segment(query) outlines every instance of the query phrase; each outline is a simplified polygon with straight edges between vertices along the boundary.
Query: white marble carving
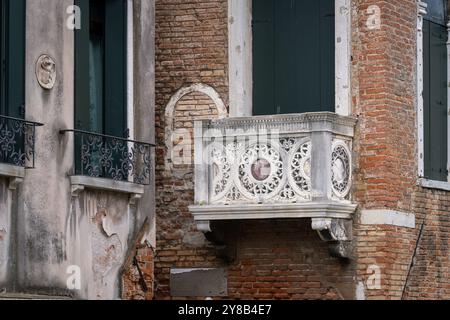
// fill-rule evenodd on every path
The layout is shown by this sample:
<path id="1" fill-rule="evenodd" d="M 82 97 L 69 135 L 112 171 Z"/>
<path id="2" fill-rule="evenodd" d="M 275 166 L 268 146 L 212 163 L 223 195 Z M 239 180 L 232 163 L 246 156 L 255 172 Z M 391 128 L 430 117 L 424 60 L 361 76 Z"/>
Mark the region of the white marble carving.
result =
<path id="1" fill-rule="evenodd" d="M 341 199 L 346 198 L 349 193 L 351 185 L 351 156 L 349 148 L 345 142 L 341 140 L 335 140 L 333 144 L 332 151 L 332 187 L 334 195 Z"/>

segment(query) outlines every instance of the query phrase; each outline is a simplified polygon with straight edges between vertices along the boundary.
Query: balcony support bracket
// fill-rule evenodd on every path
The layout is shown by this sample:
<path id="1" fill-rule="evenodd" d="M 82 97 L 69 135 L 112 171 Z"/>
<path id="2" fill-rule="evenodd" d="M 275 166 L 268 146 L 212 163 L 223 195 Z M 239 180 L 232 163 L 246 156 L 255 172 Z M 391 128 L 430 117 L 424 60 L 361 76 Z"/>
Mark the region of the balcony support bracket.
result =
<path id="1" fill-rule="evenodd" d="M 330 254 L 335 257 L 342 258 L 351 258 L 352 248 L 352 220 L 348 219 L 324 218 L 312 218 L 312 229 L 317 231 L 320 238 L 328 243 L 329 247 Z"/>
<path id="2" fill-rule="evenodd" d="M 79 196 L 85 189 L 86 188 L 82 185 L 74 184 L 72 185 L 71 186 L 71 193 L 72 197 L 79 197 Z"/>

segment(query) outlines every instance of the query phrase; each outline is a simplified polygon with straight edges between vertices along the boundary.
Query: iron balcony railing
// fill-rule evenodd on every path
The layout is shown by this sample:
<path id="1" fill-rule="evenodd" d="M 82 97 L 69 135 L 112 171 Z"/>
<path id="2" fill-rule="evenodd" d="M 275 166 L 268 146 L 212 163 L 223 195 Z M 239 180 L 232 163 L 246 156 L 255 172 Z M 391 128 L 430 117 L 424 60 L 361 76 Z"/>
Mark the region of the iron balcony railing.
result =
<path id="1" fill-rule="evenodd" d="M 4 163 L 25 168 L 35 168 L 35 133 L 36 127 L 44 125 L 43 124 L 22 119 L 0 115 L 0 163 Z"/>
<path id="2" fill-rule="evenodd" d="M 124 138 L 101 134 L 81 130 L 71 129 L 69 130 L 60 130 L 61 134 L 70 133 L 74 135 L 75 141 L 75 171 L 76 175 L 110 179 L 118 181 L 125 181 L 143 185 L 149 185 L 152 171 L 151 150 L 156 145 L 139 141 L 131 140 Z"/>

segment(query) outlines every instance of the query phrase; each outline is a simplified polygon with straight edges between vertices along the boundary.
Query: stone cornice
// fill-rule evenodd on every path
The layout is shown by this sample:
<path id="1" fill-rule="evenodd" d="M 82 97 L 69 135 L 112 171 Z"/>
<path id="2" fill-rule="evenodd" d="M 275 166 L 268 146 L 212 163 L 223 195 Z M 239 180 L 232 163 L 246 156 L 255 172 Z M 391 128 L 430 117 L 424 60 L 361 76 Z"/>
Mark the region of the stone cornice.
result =
<path id="1" fill-rule="evenodd" d="M 216 120 L 211 120 L 210 124 L 215 127 L 237 127 L 257 125 L 282 125 L 288 123 L 296 123 L 319 122 L 328 122 L 348 126 L 356 126 L 357 118 L 353 117 L 341 116 L 335 113 L 329 112 L 318 112 L 316 113 L 288 114 L 279 115 L 261 116 L 227 118 Z"/>
<path id="2" fill-rule="evenodd" d="M 338 134 L 353 136 L 354 128 L 358 119 L 354 117 L 343 116 L 330 112 L 320 112 L 316 113 L 291 114 L 281 115 L 260 116 L 246 117 L 228 118 L 216 120 L 203 120 L 203 128 L 210 131 L 206 136 L 218 136 L 222 135 L 224 130 L 236 131 L 242 134 L 253 134 L 262 131 L 276 131 L 280 133 L 301 133 L 315 131 L 329 131 Z"/>

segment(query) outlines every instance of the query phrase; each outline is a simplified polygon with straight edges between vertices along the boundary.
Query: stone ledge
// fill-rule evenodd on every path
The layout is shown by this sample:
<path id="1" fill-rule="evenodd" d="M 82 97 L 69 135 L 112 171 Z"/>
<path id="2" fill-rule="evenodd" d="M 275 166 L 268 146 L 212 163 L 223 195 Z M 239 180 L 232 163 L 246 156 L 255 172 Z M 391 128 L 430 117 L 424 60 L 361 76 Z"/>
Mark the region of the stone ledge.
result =
<path id="1" fill-rule="evenodd" d="M 12 293 L 3 293 L 5 294 L 0 294 L 0 300 L 52 300 L 73 300 L 73 298 L 65 296 L 54 296 L 44 295 L 32 294 Z"/>
<path id="2" fill-rule="evenodd" d="M 12 178 L 24 178 L 25 174 L 25 168 L 8 164 L 0 163 L 0 176 Z"/>
<path id="3" fill-rule="evenodd" d="M 412 213 L 408 213 L 385 209 L 376 209 L 372 210 L 362 210 L 360 220 L 361 218 L 361 224 L 366 225 L 389 225 L 414 229 L 416 224 L 415 223 L 415 215 Z"/>
<path id="4" fill-rule="evenodd" d="M 422 178 L 418 180 L 418 185 L 424 188 L 430 189 L 434 189 L 446 191 L 450 191 L 450 182 L 441 181 L 431 180 Z"/>
<path id="5" fill-rule="evenodd" d="M 86 189 L 91 189 L 130 194 L 130 203 L 134 204 L 137 200 L 141 198 L 145 191 L 145 187 L 141 185 L 130 182 L 121 181 L 117 181 L 109 179 L 93 177 L 83 176 L 70 176 L 70 180 L 72 188 L 72 196 L 78 196 L 80 192 L 84 191 Z"/>
<path id="6" fill-rule="evenodd" d="M 252 204 L 232 205 L 220 205 L 190 206 L 189 209 L 197 222 L 215 220 L 240 220 L 263 219 L 301 218 L 328 218 L 351 219 L 356 209 L 357 204 L 346 203 L 308 202 L 306 203 L 284 204 L 266 204 L 256 205 Z"/>

